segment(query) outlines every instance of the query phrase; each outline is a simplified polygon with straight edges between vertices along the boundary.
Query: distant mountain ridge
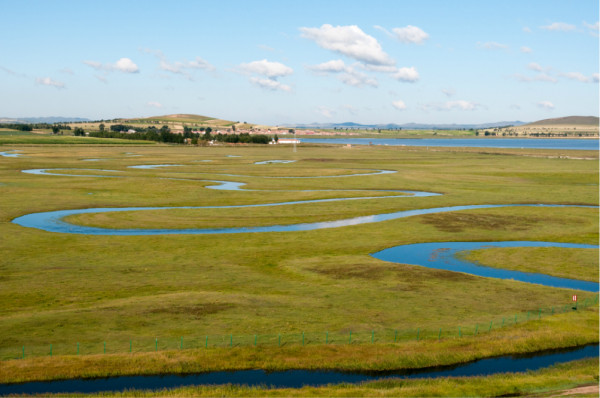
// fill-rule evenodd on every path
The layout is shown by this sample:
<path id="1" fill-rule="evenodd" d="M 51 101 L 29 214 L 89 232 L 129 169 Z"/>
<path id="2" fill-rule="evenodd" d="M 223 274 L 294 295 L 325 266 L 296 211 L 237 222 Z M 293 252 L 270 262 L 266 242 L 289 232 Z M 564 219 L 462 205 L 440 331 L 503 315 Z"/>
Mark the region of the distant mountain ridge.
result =
<path id="1" fill-rule="evenodd" d="M 92 120 L 86 118 L 68 117 L 32 117 L 16 118 L 0 117 L 0 123 L 50 123 L 48 124 L 57 123 L 82 122 L 88 122 Z"/>
<path id="2" fill-rule="evenodd" d="M 500 122 L 496 122 L 477 124 L 425 124 L 421 123 L 389 124 L 361 124 L 352 122 L 338 123 L 319 123 L 305 124 L 289 125 L 288 127 L 298 128 L 321 129 L 346 128 L 369 129 L 410 129 L 414 130 L 435 129 L 441 130 L 464 129 L 477 129 L 501 127 L 512 126 L 520 126 L 525 124 L 525 122 L 519 121 L 502 121 Z"/>

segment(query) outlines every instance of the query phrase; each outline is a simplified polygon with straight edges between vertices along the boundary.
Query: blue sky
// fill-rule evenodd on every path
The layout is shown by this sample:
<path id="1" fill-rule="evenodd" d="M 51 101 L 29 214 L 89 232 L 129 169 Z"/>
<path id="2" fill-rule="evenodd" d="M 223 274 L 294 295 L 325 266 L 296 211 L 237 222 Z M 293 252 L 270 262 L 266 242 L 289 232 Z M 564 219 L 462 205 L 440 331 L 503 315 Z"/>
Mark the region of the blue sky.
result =
<path id="1" fill-rule="evenodd" d="M 598 1 L 509 0 L 331 1 L 110 1 L 52 1 L 0 0 L 3 19 L 0 30 L 0 117 L 63 116 L 102 119 L 184 113 L 193 113 L 231 120 L 274 125 L 319 122 L 400 123 L 478 123 L 515 120 L 529 121 L 572 115 L 598 115 L 599 99 Z"/>

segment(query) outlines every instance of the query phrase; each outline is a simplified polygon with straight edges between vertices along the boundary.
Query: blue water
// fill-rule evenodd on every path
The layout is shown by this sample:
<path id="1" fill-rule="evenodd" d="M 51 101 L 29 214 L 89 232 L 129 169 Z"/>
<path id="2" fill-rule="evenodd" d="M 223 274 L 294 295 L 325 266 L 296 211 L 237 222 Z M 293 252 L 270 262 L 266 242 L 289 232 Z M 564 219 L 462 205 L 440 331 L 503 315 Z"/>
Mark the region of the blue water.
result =
<path id="1" fill-rule="evenodd" d="M 521 356 L 507 356 L 483 359 L 462 365 L 402 371 L 363 373 L 355 373 L 336 371 L 319 371 L 297 370 L 270 372 L 262 370 L 250 370 L 223 372 L 215 372 L 185 375 L 143 376 L 129 376 L 95 379 L 77 379 L 43 382 L 31 382 L 19 384 L 0 384 L 0 395 L 15 394 L 90 393 L 105 391 L 123 391 L 127 389 L 149 389 L 153 390 L 189 386 L 233 384 L 251 386 L 265 386 L 273 388 L 300 388 L 306 386 L 324 386 L 329 384 L 356 383 L 395 378 L 408 379 L 450 377 L 485 376 L 501 373 L 533 371 L 561 363 L 587 358 L 598 357 L 598 344 L 570 349 L 544 352 Z"/>
<path id="2" fill-rule="evenodd" d="M 378 259 L 391 262 L 416 265 L 431 268 L 457 272 L 461 272 L 478 276 L 512 280 L 554 287 L 574 289 L 593 292 L 599 292 L 599 283 L 550 276 L 544 274 L 532 273 L 488 267 L 467 261 L 456 256 L 458 252 L 501 247 L 549 247 L 595 249 L 600 248 L 594 245 L 552 242 L 518 241 L 507 241 L 503 242 L 438 242 L 403 245 L 389 248 L 371 255 Z"/>
<path id="3" fill-rule="evenodd" d="M 599 140 L 595 139 L 537 139 L 515 138 L 425 138 L 420 139 L 398 138 L 378 138 L 374 139 L 366 138 L 303 138 L 301 142 L 308 143 L 341 144 L 364 145 L 415 146 L 448 147 L 467 147 L 490 148 L 516 148 L 539 149 L 588 150 L 599 150 Z"/>

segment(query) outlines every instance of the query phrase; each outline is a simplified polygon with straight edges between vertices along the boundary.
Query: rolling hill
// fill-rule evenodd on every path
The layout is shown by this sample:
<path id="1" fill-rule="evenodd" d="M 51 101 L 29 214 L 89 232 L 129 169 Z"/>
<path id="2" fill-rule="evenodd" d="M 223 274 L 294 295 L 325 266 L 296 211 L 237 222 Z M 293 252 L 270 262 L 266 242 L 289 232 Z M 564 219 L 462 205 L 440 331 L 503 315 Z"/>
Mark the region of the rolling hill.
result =
<path id="1" fill-rule="evenodd" d="M 598 126 L 600 121 L 599 117 L 591 116 L 570 116 L 566 117 L 562 117 L 558 118 L 546 119 L 526 124 L 522 127 L 539 126 L 557 126 L 561 125 L 576 126 Z"/>

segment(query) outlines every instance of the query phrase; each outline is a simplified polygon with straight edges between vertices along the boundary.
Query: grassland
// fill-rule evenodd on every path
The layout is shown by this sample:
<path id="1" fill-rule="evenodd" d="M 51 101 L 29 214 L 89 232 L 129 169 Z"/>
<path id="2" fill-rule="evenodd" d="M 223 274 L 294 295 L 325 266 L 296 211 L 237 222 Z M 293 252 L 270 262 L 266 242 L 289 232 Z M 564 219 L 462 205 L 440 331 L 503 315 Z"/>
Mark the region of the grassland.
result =
<path id="1" fill-rule="evenodd" d="M 521 207 L 463 211 L 317 231 L 233 235 L 95 236 L 53 233 L 19 227 L 10 220 L 31 212 L 90 207 L 239 205 L 340 197 L 378 196 L 377 190 L 401 189 L 437 192 L 442 196 L 419 198 L 388 198 L 262 208 L 235 212 L 224 210 L 142 212 L 80 217 L 77 221 L 85 224 L 177 228 L 193 226 L 242 226 L 336 219 L 413 209 L 470 204 L 539 203 L 598 205 L 598 153 L 577 151 L 577 156 L 593 160 L 559 158 L 560 151 L 502 150 L 500 154 L 454 149 L 430 151 L 421 148 L 300 146 L 296 153 L 285 147 L 91 146 L 22 145 L 5 145 L 2 150 L 21 149 L 22 158 L 0 158 L 0 228 L 2 255 L 0 262 L 0 358 L 18 357 L 22 345 L 38 355 L 46 355 L 50 343 L 56 347 L 99 346 L 104 340 L 127 344 L 132 339 L 153 341 L 157 337 L 170 341 L 206 334 L 268 334 L 330 331 L 335 332 L 422 328 L 431 330 L 483 323 L 496 318 L 569 303 L 572 291 L 387 263 L 371 258 L 369 253 L 400 244 L 434 241 L 536 240 L 598 244 L 598 209 L 589 208 L 547 208 Z M 163 369 L 181 369 L 183 363 L 196 363 L 194 370 L 206 370 L 205 364 L 225 358 L 218 366 L 230 368 L 285 363 L 296 349 L 298 360 L 287 366 L 312 367 L 351 365 L 356 368 L 392 368 L 404 366 L 398 361 L 369 362 L 395 347 L 385 344 L 336 346 L 340 354 L 332 355 L 319 347 L 262 348 L 263 357 L 250 347 L 229 351 L 248 361 L 237 361 L 221 349 L 199 353 L 171 352 L 175 368 L 169 368 L 163 354 L 135 354 L 129 358 L 142 358 L 135 366 L 141 373 Z M 597 309 L 553 316 L 458 342 L 448 363 L 489 354 L 482 346 L 500 347 L 507 352 L 522 352 L 534 347 L 553 348 L 598 341 Z M 577 251 L 550 256 L 566 276 L 579 279 L 597 276 L 598 258 Z M 63 352 L 54 357 L 1 362 L 4 381 L 17 380 L 7 369 L 14 366 L 26 373 L 40 364 L 58 366 L 63 359 L 70 370 L 81 369 L 81 364 Z M 27 175 L 20 170 L 33 168 L 80 168 L 120 170 L 120 178 Z M 245 181 L 248 191 L 222 191 L 206 189 L 207 180 Z M 397 170 L 394 174 L 332 178 L 262 178 L 362 173 L 375 169 Z M 423 344 L 413 358 L 439 355 L 434 345 Z M 184 166 L 143 170 L 127 168 L 139 164 L 180 164 Z M 290 159 L 296 163 L 255 165 L 255 160 Z M 82 358 L 121 361 L 128 355 L 110 354 L 103 359 L 92 356 Z M 517 254 L 505 254 L 506 262 L 518 265 Z M 541 256 L 536 267 L 544 270 L 550 267 Z M 558 263 L 577 261 L 576 270 Z M 478 258 L 482 263 L 494 263 L 494 259 Z M 42 370 L 32 379 L 44 378 Z M 115 365 L 115 372 L 128 373 Z M 522 253 L 537 259 L 538 254 Z"/>
<path id="2" fill-rule="evenodd" d="M 158 390 L 131 390 L 120 393 L 113 392 L 85 395 L 86 396 L 131 397 L 173 396 L 180 397 L 212 397 L 217 396 L 240 397 L 268 396 L 299 397 L 323 396 L 334 397 L 374 397 L 452 397 L 483 396 L 487 397 L 500 396 L 532 396 L 541 397 L 562 395 L 571 396 L 585 396 L 594 397 L 598 395 L 598 361 L 591 359 L 552 367 L 538 371 L 512 374 L 504 374 L 486 377 L 468 377 L 412 380 L 394 379 L 362 383 L 358 385 L 344 384 L 321 387 L 306 387 L 298 389 L 267 389 L 259 387 L 248 387 L 231 385 L 219 386 L 200 386 Z M 60 396 L 85 396 L 81 394 L 60 394 Z"/>

